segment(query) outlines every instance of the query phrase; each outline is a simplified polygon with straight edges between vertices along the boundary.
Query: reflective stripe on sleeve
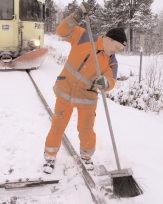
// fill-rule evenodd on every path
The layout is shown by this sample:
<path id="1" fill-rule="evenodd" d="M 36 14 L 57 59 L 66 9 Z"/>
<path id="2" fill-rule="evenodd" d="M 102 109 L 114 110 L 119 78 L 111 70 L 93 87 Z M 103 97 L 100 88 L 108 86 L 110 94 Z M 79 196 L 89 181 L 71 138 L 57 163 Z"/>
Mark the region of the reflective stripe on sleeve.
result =
<path id="1" fill-rule="evenodd" d="M 62 37 L 63 40 L 71 37 L 72 33 L 72 31 L 69 35 L 63 36 Z"/>
<path id="2" fill-rule="evenodd" d="M 71 98 L 71 96 L 67 94 L 62 91 L 55 85 L 54 87 L 53 87 L 56 92 L 63 98 L 71 102 L 72 103 L 86 104 L 95 105 L 97 104 L 97 100 L 86 99 L 76 98 Z"/>
<path id="3" fill-rule="evenodd" d="M 75 77 L 79 80 L 80 80 L 85 84 L 89 86 L 93 85 L 92 84 L 92 82 L 88 80 L 80 74 L 78 74 L 80 73 L 76 71 L 66 62 L 65 66 L 68 71 Z"/>
<path id="4" fill-rule="evenodd" d="M 71 27 L 73 27 L 77 25 L 79 24 L 77 22 L 76 24 L 72 21 L 71 17 L 72 19 L 71 15 L 70 15 L 66 17 L 67 24 Z"/>

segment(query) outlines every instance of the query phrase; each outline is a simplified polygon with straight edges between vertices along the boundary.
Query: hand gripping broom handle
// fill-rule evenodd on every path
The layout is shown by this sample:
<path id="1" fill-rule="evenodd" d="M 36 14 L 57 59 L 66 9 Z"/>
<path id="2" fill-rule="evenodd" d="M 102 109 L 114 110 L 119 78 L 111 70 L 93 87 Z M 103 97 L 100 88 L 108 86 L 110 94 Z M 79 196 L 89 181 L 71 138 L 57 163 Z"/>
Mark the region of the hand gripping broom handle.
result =
<path id="1" fill-rule="evenodd" d="M 103 90 L 101 90 L 102 97 L 105 110 L 107 121 L 108 124 L 111 137 L 111 139 L 113 147 L 115 157 L 118 170 L 121 170 L 118 154 L 116 145 L 115 141 L 112 127 L 110 118 L 108 108 L 107 106 L 105 94 Z M 84 14 L 85 16 L 85 18 L 87 26 L 89 36 L 92 49 L 94 59 L 97 75 L 97 76 L 101 75 L 99 66 L 98 61 L 96 54 L 95 48 L 94 46 L 94 42 L 92 37 L 92 33 L 90 25 L 90 23 L 89 19 L 88 14 Z"/>

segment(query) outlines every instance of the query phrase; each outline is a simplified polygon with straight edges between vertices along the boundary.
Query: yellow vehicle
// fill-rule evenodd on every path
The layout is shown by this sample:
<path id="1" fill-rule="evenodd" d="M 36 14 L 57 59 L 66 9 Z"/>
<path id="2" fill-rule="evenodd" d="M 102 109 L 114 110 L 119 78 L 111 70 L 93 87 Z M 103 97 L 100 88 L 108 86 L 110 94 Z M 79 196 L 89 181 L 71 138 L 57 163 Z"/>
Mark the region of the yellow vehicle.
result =
<path id="1" fill-rule="evenodd" d="M 45 0 L 0 0 L 0 69 L 34 69 L 39 67 L 45 58 L 47 54 L 47 49 L 43 48 L 44 44 L 44 33 L 45 9 Z"/>

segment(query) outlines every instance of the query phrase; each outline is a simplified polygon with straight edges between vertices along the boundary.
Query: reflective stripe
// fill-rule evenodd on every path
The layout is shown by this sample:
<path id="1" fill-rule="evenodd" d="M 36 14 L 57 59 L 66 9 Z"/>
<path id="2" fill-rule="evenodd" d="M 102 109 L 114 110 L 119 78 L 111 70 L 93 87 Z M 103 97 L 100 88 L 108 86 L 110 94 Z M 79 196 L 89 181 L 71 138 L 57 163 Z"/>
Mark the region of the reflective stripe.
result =
<path id="1" fill-rule="evenodd" d="M 45 150 L 52 153 L 53 152 L 58 152 L 59 150 L 59 148 L 47 147 L 45 147 Z"/>
<path id="2" fill-rule="evenodd" d="M 53 86 L 55 87 L 53 87 L 56 92 L 62 97 L 67 100 L 70 101 L 71 98 L 70 95 L 67 94 L 63 92 L 55 85 Z"/>
<path id="3" fill-rule="evenodd" d="M 85 84 L 89 86 L 93 85 L 92 84 L 92 82 L 88 80 L 84 77 L 78 72 L 76 71 L 66 62 L 65 66 L 70 73 L 79 80 L 80 80 Z"/>
<path id="4" fill-rule="evenodd" d="M 88 104 L 97 104 L 97 100 L 83 99 L 75 98 L 71 98 L 71 102 L 73 103 L 77 103 Z"/>
<path id="5" fill-rule="evenodd" d="M 71 96 L 63 92 L 55 85 L 54 87 L 53 87 L 56 92 L 63 98 L 71 102 L 72 103 L 88 104 L 95 104 L 96 105 L 97 104 L 97 100 L 86 99 L 76 98 L 71 98 Z"/>
<path id="6" fill-rule="evenodd" d="M 90 157 L 94 154 L 95 148 L 94 148 L 90 150 L 85 150 L 80 147 L 80 153 L 81 157 Z"/>
<path id="7" fill-rule="evenodd" d="M 44 151 L 44 156 L 45 160 L 55 160 L 56 158 L 56 154 L 54 155 L 50 155 L 45 152 Z"/>
<path id="8" fill-rule="evenodd" d="M 71 37 L 72 33 L 72 31 L 69 35 L 63 36 L 62 35 L 62 39 L 66 39 Z"/>
<path id="9" fill-rule="evenodd" d="M 71 15 L 70 15 L 66 17 L 66 19 L 68 26 L 73 27 L 76 25 L 78 25 L 78 23 L 75 24 L 72 20 L 71 17 Z"/>

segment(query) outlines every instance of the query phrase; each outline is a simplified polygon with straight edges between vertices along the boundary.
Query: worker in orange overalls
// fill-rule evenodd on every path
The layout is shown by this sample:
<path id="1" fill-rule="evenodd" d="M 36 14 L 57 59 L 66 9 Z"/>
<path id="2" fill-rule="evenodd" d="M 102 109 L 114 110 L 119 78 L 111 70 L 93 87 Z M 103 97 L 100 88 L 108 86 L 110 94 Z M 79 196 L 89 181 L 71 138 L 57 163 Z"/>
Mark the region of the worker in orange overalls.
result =
<path id="1" fill-rule="evenodd" d="M 45 173 L 52 173 L 56 156 L 61 144 L 62 136 L 72 114 L 73 108 L 77 108 L 78 114 L 78 120 L 77 129 L 79 133 L 80 145 L 80 154 L 84 164 L 88 170 L 93 170 L 93 163 L 91 158 L 95 150 L 96 139 L 96 135 L 93 129 L 97 102 L 97 88 L 106 91 L 113 89 L 116 80 L 118 67 L 115 55 L 117 52 L 123 49 L 127 42 L 126 36 L 124 30 L 121 28 L 116 28 L 109 31 L 104 35 L 101 36 L 93 35 L 93 38 L 97 56 L 100 69 L 101 75 L 97 77 L 95 65 L 91 45 L 89 38 L 88 31 L 78 26 L 79 23 L 84 13 L 89 13 L 90 9 L 88 3 L 83 2 L 76 11 L 61 21 L 56 30 L 58 35 L 71 44 L 71 49 L 66 63 L 65 64 L 63 69 L 57 79 L 53 88 L 57 98 L 52 119 L 52 124 L 46 139 L 44 156 L 45 158 L 45 162 L 43 169 Z"/>

